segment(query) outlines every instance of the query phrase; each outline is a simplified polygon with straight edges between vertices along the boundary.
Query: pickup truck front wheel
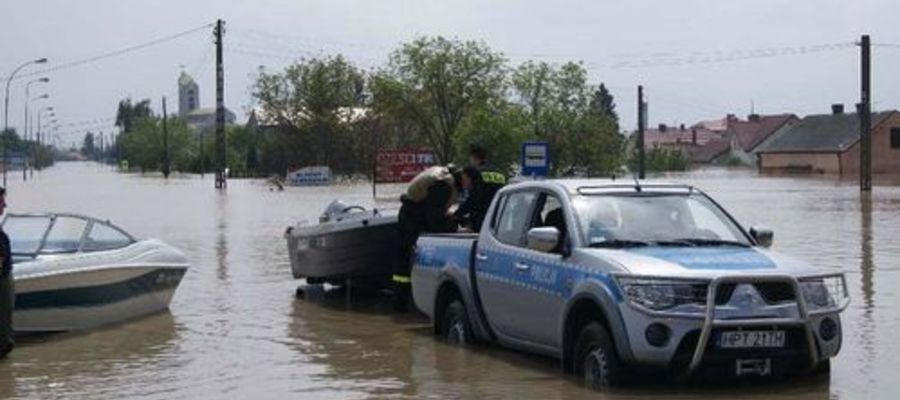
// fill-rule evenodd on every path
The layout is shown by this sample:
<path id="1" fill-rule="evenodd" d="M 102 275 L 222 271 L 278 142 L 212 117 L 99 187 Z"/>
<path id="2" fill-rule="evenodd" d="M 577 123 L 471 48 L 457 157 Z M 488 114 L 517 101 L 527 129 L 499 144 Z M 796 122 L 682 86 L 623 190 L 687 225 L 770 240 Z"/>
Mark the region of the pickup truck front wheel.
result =
<path id="1" fill-rule="evenodd" d="M 455 345 L 463 345 L 473 342 L 472 332 L 465 307 L 461 301 L 457 299 L 449 303 L 445 310 L 440 334 L 446 339 L 448 343 Z"/>
<path id="2" fill-rule="evenodd" d="M 592 322 L 585 325 L 579 333 L 574 350 L 573 369 L 577 377 L 593 390 L 602 390 L 622 384 L 624 372 L 610 336 L 604 326 L 596 322 Z"/>

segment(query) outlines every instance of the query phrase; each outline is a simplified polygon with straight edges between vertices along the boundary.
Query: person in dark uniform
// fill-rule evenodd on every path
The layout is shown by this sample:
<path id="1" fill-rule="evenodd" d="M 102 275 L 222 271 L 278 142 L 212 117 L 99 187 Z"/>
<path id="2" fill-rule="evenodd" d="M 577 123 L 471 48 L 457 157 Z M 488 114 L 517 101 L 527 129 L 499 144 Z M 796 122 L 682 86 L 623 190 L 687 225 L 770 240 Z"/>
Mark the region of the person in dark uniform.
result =
<path id="1" fill-rule="evenodd" d="M 481 226 L 484 220 L 489 207 L 495 195 L 507 182 L 506 176 L 502 173 L 488 165 L 486 151 L 483 147 L 475 145 L 470 148 L 469 159 L 471 165 L 464 169 L 462 176 L 463 186 L 467 187 L 468 195 L 465 201 L 454 213 L 456 220 L 467 221 L 471 229 L 476 232 L 480 231 Z"/>
<path id="2" fill-rule="evenodd" d="M 12 271 L 12 261 L 11 248 L 9 238 L 0 225 L 0 358 L 4 358 L 13 348 L 13 338 L 12 319 L 14 308 L 15 292 Z M 4 188 L 0 187 L 0 217 L 5 212 L 6 204 L 5 200 L 6 192 Z"/>
<path id="3" fill-rule="evenodd" d="M 451 167 L 435 166 L 423 171 L 411 181 L 406 194 L 401 196 L 401 206 L 398 217 L 399 221 L 400 246 L 392 278 L 394 289 L 394 309 L 400 313 L 408 310 L 411 296 L 410 278 L 412 250 L 421 233 L 448 233 L 457 231 L 457 223 L 449 213 L 449 209 L 456 201 L 457 192 L 461 189 L 461 179 L 458 171 Z"/>

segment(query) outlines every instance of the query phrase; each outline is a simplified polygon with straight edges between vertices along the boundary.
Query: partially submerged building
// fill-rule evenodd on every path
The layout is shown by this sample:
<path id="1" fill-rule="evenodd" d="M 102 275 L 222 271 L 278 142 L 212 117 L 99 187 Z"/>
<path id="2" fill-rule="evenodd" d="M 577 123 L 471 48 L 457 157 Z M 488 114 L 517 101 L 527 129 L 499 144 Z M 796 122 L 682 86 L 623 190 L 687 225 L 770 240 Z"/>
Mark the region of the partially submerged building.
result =
<path id="1" fill-rule="evenodd" d="M 791 114 L 765 115 L 751 114 L 746 121 L 736 120 L 729 123 L 725 134 L 730 143 L 727 156 L 729 162 L 739 162 L 740 164 L 756 166 L 758 162 L 757 151 L 773 138 L 778 136 L 800 120 L 797 116 Z"/>
<path id="2" fill-rule="evenodd" d="M 846 174 L 858 173 L 860 164 L 860 121 L 857 113 L 845 113 L 842 105 L 834 105 L 831 114 L 810 115 L 797 122 L 760 145 L 758 152 L 760 170 L 765 172 L 788 171 Z M 900 112 L 896 111 L 872 113 L 872 173 L 900 173 Z"/>

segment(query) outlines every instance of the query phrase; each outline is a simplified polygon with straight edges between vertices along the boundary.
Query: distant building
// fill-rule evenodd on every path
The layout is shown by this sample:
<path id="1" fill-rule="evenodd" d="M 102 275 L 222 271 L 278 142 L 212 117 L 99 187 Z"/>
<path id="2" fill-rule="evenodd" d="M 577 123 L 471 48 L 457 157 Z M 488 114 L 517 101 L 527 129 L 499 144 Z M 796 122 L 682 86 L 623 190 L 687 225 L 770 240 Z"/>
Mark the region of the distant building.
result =
<path id="1" fill-rule="evenodd" d="M 729 123 L 726 132 L 726 137 L 729 142 L 729 150 L 725 158 L 738 161 L 742 164 L 756 166 L 758 161 L 757 151 L 770 140 L 777 137 L 800 119 L 793 114 L 765 115 L 751 114 L 746 121 L 734 120 Z"/>
<path id="2" fill-rule="evenodd" d="M 198 131 L 209 131 L 215 129 L 216 119 L 216 110 L 213 106 L 208 108 L 198 108 L 191 111 L 185 115 L 183 117 L 188 125 L 189 126 Z M 225 124 L 227 125 L 236 123 L 236 115 L 226 108 L 225 111 Z"/>
<path id="3" fill-rule="evenodd" d="M 758 151 L 760 171 L 806 171 L 810 172 L 847 174 L 858 173 L 860 161 L 860 122 L 857 113 L 845 114 L 842 105 L 834 105 L 831 114 L 809 115 L 761 145 Z M 872 114 L 872 173 L 900 173 L 900 111 L 887 111 Z"/>
<path id="4" fill-rule="evenodd" d="M 183 117 L 192 111 L 198 108 L 200 103 L 199 92 L 199 88 L 192 77 L 183 71 L 178 80 L 179 110 L 179 116 Z"/>
<path id="5" fill-rule="evenodd" d="M 645 130 L 644 139 L 645 149 L 648 151 L 656 149 L 676 151 L 680 151 L 694 163 L 709 163 L 717 157 L 728 150 L 728 144 L 724 131 L 712 130 L 701 124 L 695 124 L 689 128 L 682 124 L 676 127 L 671 127 L 665 124 L 659 124 L 657 128 Z M 633 134 L 629 142 L 629 147 L 633 148 L 637 135 Z"/>
<path id="6" fill-rule="evenodd" d="M 185 120 L 188 125 L 196 131 L 210 131 L 215 129 L 216 119 L 216 107 L 200 108 L 200 94 L 199 87 L 191 76 L 184 72 L 182 72 L 178 80 L 179 110 L 179 116 Z M 235 114 L 226 108 L 225 111 L 225 124 L 234 124 L 236 120 Z"/>

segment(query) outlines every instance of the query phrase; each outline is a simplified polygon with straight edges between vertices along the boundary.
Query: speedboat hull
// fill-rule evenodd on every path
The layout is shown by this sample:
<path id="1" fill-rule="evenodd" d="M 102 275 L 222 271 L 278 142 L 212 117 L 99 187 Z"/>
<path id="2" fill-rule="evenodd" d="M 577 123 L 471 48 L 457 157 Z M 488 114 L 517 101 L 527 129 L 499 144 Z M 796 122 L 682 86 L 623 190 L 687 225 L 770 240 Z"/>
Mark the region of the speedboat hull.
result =
<path id="1" fill-rule="evenodd" d="M 399 227 L 397 215 L 382 215 L 376 211 L 354 213 L 343 217 L 324 221 L 316 225 L 299 225 L 288 228 L 285 235 L 291 263 L 292 273 L 295 279 L 305 279 L 312 283 L 326 282 L 333 283 L 340 283 L 349 279 L 387 277 L 392 273 L 399 247 Z"/>
<path id="2" fill-rule="evenodd" d="M 127 321 L 166 310 L 176 289 L 188 268 L 187 260 L 179 251 L 157 240 L 144 240 L 120 249 L 99 252 L 43 256 L 33 261 L 17 263 L 15 267 L 16 302 L 13 323 L 14 330 L 18 332 L 49 332 L 81 330 Z"/>

